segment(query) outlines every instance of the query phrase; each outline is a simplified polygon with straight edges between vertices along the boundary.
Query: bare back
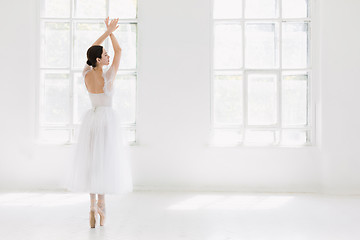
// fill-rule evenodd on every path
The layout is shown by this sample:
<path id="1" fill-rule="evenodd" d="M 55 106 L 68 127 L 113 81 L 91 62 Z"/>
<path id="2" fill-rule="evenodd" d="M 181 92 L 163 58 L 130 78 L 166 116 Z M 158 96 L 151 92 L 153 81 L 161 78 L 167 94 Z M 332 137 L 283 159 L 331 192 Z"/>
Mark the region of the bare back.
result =
<path id="1" fill-rule="evenodd" d="M 94 71 L 93 68 L 86 64 L 85 65 L 82 74 L 88 92 L 93 94 L 108 93 L 112 91 L 113 82 L 114 82 L 116 74 L 117 69 L 115 67 L 111 66 L 107 71 L 100 74 Z"/>
<path id="2" fill-rule="evenodd" d="M 93 70 L 89 70 L 85 76 L 85 82 L 88 92 L 93 93 L 104 93 L 104 76 L 97 73 Z"/>

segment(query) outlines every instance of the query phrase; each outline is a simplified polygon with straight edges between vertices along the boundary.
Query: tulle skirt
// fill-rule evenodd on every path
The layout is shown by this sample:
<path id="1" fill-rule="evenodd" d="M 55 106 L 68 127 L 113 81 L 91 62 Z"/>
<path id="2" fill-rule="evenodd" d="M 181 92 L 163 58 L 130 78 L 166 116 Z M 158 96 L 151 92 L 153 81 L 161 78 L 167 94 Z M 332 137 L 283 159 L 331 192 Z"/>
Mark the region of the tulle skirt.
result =
<path id="1" fill-rule="evenodd" d="M 66 182 L 66 188 L 73 192 L 82 192 L 104 194 L 121 194 L 133 191 L 132 178 L 129 155 L 129 147 L 125 144 L 126 140 L 126 136 L 119 126 L 120 116 L 111 106 L 98 106 L 88 110 L 83 115 L 75 150 L 73 153 L 70 170 Z"/>

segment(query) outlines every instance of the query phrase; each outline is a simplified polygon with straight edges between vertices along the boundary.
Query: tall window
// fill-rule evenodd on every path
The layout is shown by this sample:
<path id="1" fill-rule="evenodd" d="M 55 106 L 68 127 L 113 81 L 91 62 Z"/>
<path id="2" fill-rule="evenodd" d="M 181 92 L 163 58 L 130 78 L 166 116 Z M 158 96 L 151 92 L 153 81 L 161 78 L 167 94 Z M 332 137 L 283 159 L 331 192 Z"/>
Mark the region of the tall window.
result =
<path id="1" fill-rule="evenodd" d="M 119 18 L 119 28 L 114 32 L 122 49 L 122 56 L 115 84 L 116 88 L 112 106 L 124 116 L 124 121 L 119 125 L 127 130 L 130 144 L 135 142 L 135 120 L 137 69 L 136 63 L 137 35 L 137 0 L 41 0 L 40 9 L 40 66 L 38 132 L 39 142 L 72 143 L 77 137 L 82 115 L 91 105 L 81 73 L 86 61 L 86 51 L 92 44 L 106 29 L 104 21 L 107 16 L 111 18 Z M 110 56 L 115 56 L 109 38 L 103 43 Z"/>
<path id="2" fill-rule="evenodd" d="M 311 145 L 314 133 L 311 115 L 312 105 L 310 101 L 311 91 L 311 58 L 310 43 L 311 29 L 310 0 L 213 0 L 213 35 L 212 114 L 212 139 L 214 145 L 304 146 Z"/>

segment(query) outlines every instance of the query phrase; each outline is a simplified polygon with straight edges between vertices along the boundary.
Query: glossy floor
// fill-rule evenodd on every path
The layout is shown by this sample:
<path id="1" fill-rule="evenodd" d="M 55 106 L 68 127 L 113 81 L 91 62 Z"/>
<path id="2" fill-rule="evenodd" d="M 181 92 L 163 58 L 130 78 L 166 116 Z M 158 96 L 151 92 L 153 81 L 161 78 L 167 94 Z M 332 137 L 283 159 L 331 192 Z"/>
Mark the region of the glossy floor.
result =
<path id="1" fill-rule="evenodd" d="M 48 192 L 7 193 L 2 192 L 0 196 L 0 239 L 9 240 L 18 239 L 35 240 L 50 239 L 75 240 L 98 239 L 123 240 L 251 240 L 360 240 L 360 196 L 336 196 L 309 194 L 255 194 L 215 192 L 211 193 L 201 192 L 134 192 L 125 196 L 105 195 L 107 215 L 105 226 L 100 227 L 98 221 L 95 229 L 91 229 L 89 225 L 89 194 L 83 194 Z"/>

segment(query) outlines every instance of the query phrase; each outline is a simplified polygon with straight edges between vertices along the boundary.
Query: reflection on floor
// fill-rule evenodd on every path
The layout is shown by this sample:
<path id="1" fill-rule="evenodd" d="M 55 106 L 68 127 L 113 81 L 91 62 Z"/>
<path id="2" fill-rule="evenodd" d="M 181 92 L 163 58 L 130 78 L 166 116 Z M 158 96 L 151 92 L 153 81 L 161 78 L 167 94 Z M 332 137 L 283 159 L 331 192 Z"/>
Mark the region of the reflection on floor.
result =
<path id="1" fill-rule="evenodd" d="M 95 229 L 91 229 L 89 225 L 89 195 L 69 192 L 37 192 L 7 193 L 1 192 L 0 197 L 0 239 L 9 240 L 18 239 L 35 240 L 50 239 L 48 240 L 61 239 L 82 240 L 86 239 L 133 240 L 253 240 L 360 240 L 360 196 L 353 197 L 309 194 L 265 194 L 184 192 L 134 192 L 125 196 L 113 195 L 105 195 L 107 213 L 106 226 L 99 227 L 98 221 Z"/>

